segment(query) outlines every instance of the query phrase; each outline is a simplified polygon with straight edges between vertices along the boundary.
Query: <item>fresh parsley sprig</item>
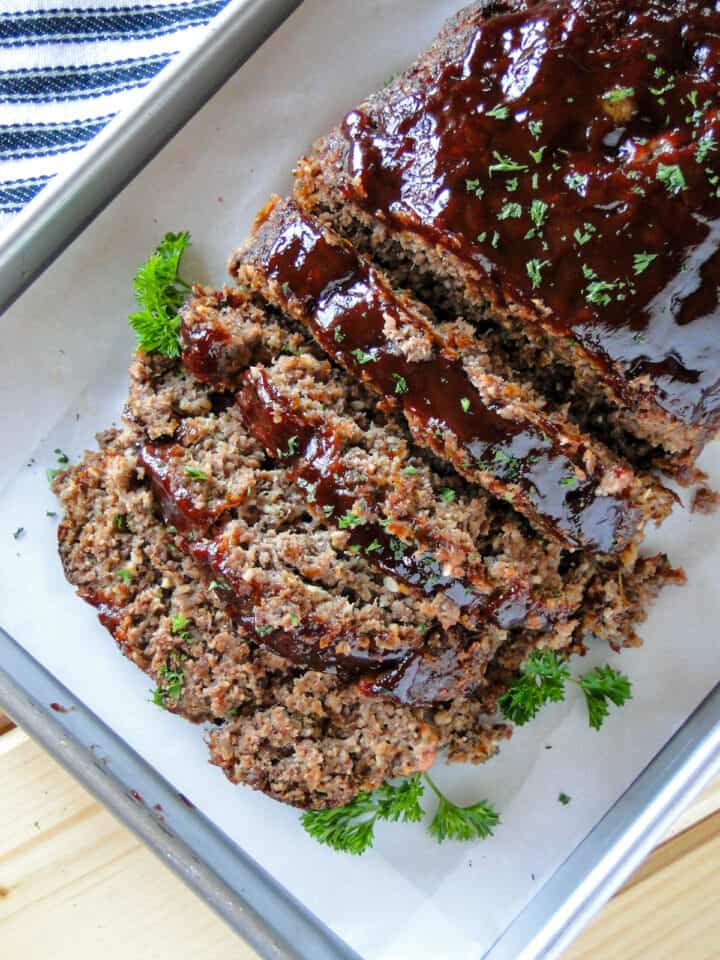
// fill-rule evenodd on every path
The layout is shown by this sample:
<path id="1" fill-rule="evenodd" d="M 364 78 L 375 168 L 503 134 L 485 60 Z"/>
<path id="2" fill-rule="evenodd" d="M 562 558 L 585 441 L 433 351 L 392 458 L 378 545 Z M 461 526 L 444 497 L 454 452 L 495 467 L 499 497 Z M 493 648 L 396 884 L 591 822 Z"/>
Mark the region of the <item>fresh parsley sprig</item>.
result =
<path id="1" fill-rule="evenodd" d="M 457 806 L 443 794 L 427 773 L 415 773 L 397 785 L 386 782 L 372 792 L 361 792 L 348 803 L 340 807 L 317 811 L 306 811 L 300 819 L 304 829 L 317 841 L 337 851 L 359 855 L 372 848 L 375 837 L 375 826 L 378 821 L 404 822 L 409 823 L 421 821 L 426 813 L 421 802 L 427 784 L 438 798 L 438 808 L 427 830 L 440 844 L 448 839 L 467 841 L 486 838 L 491 835 L 500 821 L 497 813 L 487 801 L 481 801 L 466 807 Z"/>
<path id="2" fill-rule="evenodd" d="M 167 233 L 156 250 L 138 270 L 134 278 L 135 296 L 140 309 L 129 316 L 129 322 L 136 335 L 138 348 L 148 353 L 154 352 L 177 358 L 180 354 L 180 322 L 179 311 L 190 285 L 179 277 L 179 267 L 182 256 L 190 241 L 190 234 L 186 231 L 177 234 Z"/>
<path id="3" fill-rule="evenodd" d="M 608 665 L 596 668 L 578 678 L 572 677 L 564 658 L 550 650 L 539 650 L 532 653 L 519 677 L 499 699 L 498 705 L 505 717 L 521 727 L 535 717 L 543 705 L 549 702 L 560 702 L 565 699 L 566 685 L 570 681 L 582 690 L 587 703 L 589 724 L 598 731 L 609 714 L 609 703 L 620 707 L 632 697 L 632 686 L 628 677 Z"/>

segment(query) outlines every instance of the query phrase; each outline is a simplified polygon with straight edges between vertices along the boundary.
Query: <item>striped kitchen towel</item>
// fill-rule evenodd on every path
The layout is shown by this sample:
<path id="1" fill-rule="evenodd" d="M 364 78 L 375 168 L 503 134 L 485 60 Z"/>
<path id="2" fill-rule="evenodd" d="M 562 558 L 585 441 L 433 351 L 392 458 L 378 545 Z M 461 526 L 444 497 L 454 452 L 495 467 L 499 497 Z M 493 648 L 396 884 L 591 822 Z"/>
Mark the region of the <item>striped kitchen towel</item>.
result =
<path id="1" fill-rule="evenodd" d="M 107 5 L 91 0 L 4 0 L 0 5 L 0 230 L 27 204 L 31 202 L 51 179 L 75 164 L 82 150 L 111 119 L 134 104 L 142 94 L 142 88 L 178 55 L 200 41 L 209 22 L 225 7 L 230 0 L 155 0 L 147 3 L 119 0 Z"/>

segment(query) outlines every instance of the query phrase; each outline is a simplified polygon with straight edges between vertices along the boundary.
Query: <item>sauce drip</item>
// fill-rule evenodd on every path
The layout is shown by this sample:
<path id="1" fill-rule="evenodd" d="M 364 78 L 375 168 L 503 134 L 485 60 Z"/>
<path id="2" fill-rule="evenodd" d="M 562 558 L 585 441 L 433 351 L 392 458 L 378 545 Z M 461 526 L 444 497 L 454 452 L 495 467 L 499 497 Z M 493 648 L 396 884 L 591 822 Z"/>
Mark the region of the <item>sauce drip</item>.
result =
<path id="1" fill-rule="evenodd" d="M 572 340 L 626 402 L 632 402 L 631 380 L 678 420 L 710 430 L 720 416 L 720 310 L 720 114 L 717 107 L 720 72 L 720 13 L 698 0 L 546 0 L 484 19 L 478 11 L 469 16 L 469 28 L 444 56 L 422 66 L 367 107 L 351 112 L 344 121 L 346 196 L 396 229 L 419 234 L 431 244 L 449 249 L 467 265 L 470 276 L 502 308 L 507 296 L 525 307 L 530 321 L 539 320 L 536 297 L 550 308 L 542 323 Z"/>

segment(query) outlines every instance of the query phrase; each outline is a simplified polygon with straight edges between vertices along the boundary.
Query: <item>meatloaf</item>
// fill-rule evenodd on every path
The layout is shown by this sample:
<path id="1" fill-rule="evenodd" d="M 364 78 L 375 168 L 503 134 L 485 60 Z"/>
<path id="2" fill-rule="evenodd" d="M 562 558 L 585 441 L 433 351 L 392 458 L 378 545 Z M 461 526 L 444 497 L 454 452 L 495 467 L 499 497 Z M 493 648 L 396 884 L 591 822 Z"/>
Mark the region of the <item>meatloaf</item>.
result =
<path id="1" fill-rule="evenodd" d="M 384 779 L 428 768 L 442 748 L 451 760 L 480 762 L 493 754 L 509 729 L 491 722 L 496 700 L 529 652 L 548 635 L 516 630 L 502 643 L 481 687 L 432 706 L 411 707 L 337 675 L 310 670 L 272 651 L 257 634 L 229 612 L 222 586 L 194 561 L 185 533 L 162 519 L 162 498 L 156 498 L 138 453 L 152 432 L 155 443 L 199 431 L 199 421 L 216 419 L 217 395 L 207 386 L 189 379 L 175 361 L 138 355 L 134 364 L 125 428 L 102 435 L 100 451 L 86 453 L 80 463 L 59 473 L 52 483 L 65 512 L 59 528 L 60 553 L 67 576 L 115 638 L 123 652 L 154 679 L 156 703 L 195 722 L 210 722 L 210 756 L 233 781 L 246 783 L 279 800 L 302 807 L 320 808 L 344 803 L 360 790 L 373 789 Z M 639 560 L 621 575 L 591 577 L 573 635 L 553 641 L 560 649 L 581 650 L 584 642 L 605 634 L 612 642 L 633 642 L 633 625 L 643 618 L 647 601 L 673 573 L 662 557 Z M 225 459 L 227 435 L 221 431 L 212 455 L 206 447 L 202 467 L 210 474 Z M 249 463 L 256 454 L 248 439 L 244 454 Z M 435 643 L 439 654 L 447 651 L 447 644 Z M 209 502 L 218 502 L 218 488 L 214 488 Z"/>
<path id="2" fill-rule="evenodd" d="M 626 432 L 665 454 L 664 461 L 679 477 L 693 478 L 693 460 L 720 426 L 720 349 L 717 330 L 720 261 L 717 85 L 720 13 L 699 0 L 658 0 L 652 4 L 620 0 L 473 3 L 448 24 L 433 47 L 385 89 L 359 106 L 299 164 L 295 198 L 305 211 L 326 216 L 334 228 L 393 264 L 406 263 L 405 275 L 481 328 L 489 322 L 519 344 L 516 352 L 554 367 L 578 409 L 594 409 L 609 425 L 606 433 Z"/>

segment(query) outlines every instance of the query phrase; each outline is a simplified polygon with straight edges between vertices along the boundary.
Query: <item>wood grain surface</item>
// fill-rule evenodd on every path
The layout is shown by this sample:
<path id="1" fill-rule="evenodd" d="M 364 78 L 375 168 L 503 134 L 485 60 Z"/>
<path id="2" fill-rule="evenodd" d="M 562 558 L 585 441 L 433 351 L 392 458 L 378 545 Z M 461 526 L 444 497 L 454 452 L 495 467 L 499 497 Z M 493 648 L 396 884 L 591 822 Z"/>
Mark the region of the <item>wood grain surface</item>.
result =
<path id="1" fill-rule="evenodd" d="M 27 736 L 0 715 L 0 957 L 4 960 L 161 960 L 255 960 L 256 955 L 142 845 Z M 682 816 L 669 836 L 566 954 L 565 960 L 718 960 L 720 956 L 720 783 L 715 784 Z"/>

